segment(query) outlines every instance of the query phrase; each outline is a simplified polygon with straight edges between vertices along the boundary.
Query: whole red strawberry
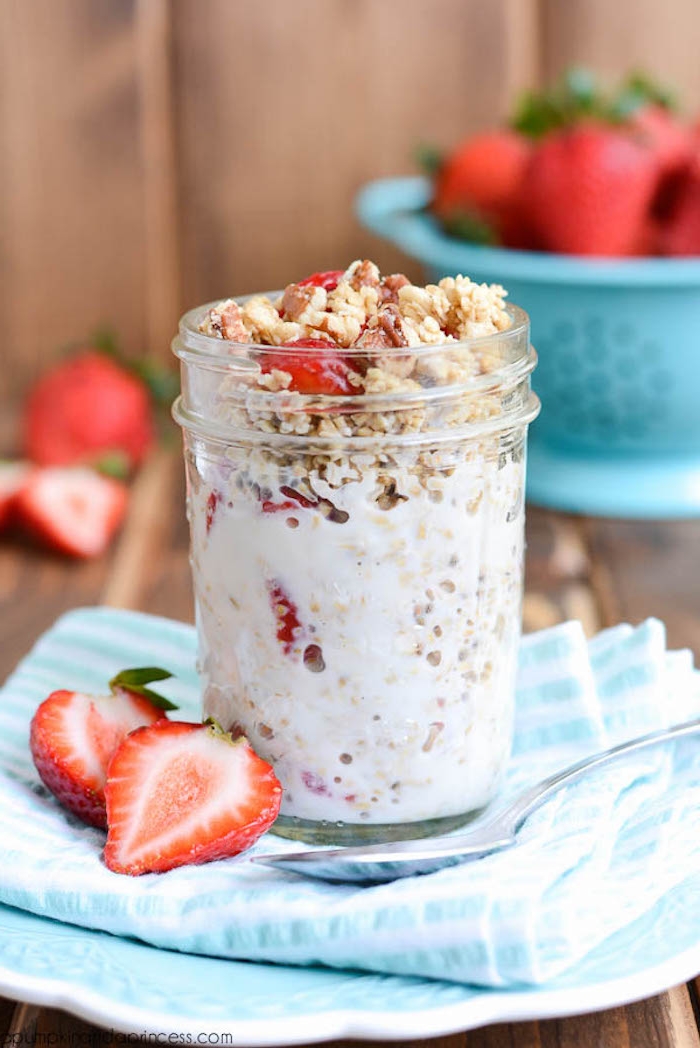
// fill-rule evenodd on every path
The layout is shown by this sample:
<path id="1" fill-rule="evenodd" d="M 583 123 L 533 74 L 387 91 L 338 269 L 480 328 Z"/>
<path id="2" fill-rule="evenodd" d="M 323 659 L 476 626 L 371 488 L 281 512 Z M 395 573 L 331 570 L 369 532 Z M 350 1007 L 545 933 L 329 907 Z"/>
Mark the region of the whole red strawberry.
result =
<path id="1" fill-rule="evenodd" d="M 95 464 L 110 454 L 117 453 L 126 457 L 129 467 L 139 465 L 152 444 L 154 433 L 148 392 L 143 383 L 103 353 L 93 350 L 86 350 L 56 365 L 36 383 L 29 396 L 24 416 L 25 448 L 28 457 L 40 465 Z"/>
<path id="2" fill-rule="evenodd" d="M 165 679 L 171 676 L 166 671 L 150 668 L 123 671 L 109 683 L 113 694 L 106 696 L 94 696 L 67 690 L 56 691 L 40 704 L 31 722 L 30 735 L 30 748 L 35 765 L 44 784 L 64 806 L 88 824 L 101 827 L 107 826 L 104 790 L 108 764 L 119 743 L 132 731 L 141 726 L 162 720 L 165 708 L 174 709 L 173 705 L 145 686 L 145 682 Z"/>
<path id="3" fill-rule="evenodd" d="M 622 256 L 635 252 L 656 184 L 656 162 L 653 152 L 623 129 L 593 121 L 589 121 L 547 134 L 535 149 L 524 180 L 523 197 L 529 207 L 532 226 L 543 247 L 550 251 L 581 255 Z"/>
<path id="4" fill-rule="evenodd" d="M 470 222 L 472 226 L 472 239 L 501 239 L 510 242 L 514 239 L 518 206 L 518 196 L 531 151 L 531 145 L 525 137 L 513 130 L 503 129 L 484 132 L 471 136 L 454 151 L 442 165 L 437 176 L 432 209 L 437 216 L 447 222 L 448 226 L 462 224 L 468 235 Z"/>
<path id="5" fill-rule="evenodd" d="M 161 721 L 132 732 L 118 747 L 110 763 L 105 790 L 109 831 L 103 859 L 113 872 L 135 875 L 151 872 L 163 872 L 186 864 L 198 864 L 234 856 L 252 845 L 277 818 L 283 792 L 271 766 L 255 754 L 244 736 L 234 739 L 217 725 Z"/>

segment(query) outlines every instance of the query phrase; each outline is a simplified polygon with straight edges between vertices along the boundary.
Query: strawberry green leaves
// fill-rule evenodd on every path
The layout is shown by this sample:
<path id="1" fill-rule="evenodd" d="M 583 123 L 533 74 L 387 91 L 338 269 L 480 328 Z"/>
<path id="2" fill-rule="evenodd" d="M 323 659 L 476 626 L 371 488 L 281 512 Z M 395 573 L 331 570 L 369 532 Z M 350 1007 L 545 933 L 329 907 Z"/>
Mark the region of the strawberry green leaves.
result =
<path id="1" fill-rule="evenodd" d="M 173 675 L 168 671 L 158 667 L 141 667 L 122 670 L 109 681 L 109 687 L 113 692 L 120 688 L 124 689 L 147 698 L 153 705 L 164 710 L 174 710 L 179 707 L 168 699 L 147 686 L 151 683 L 170 679 Z"/>

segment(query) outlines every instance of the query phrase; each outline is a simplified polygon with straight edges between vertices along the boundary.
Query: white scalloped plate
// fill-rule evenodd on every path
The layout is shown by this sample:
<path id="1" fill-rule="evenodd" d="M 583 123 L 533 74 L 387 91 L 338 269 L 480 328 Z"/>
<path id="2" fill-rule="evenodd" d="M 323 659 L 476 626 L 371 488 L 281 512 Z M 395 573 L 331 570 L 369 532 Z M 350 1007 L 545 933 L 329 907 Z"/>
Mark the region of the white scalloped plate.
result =
<path id="1" fill-rule="evenodd" d="M 557 1017 L 607 1008 L 652 995 L 695 976 L 700 970 L 700 884 L 687 883 L 665 898 L 651 915 L 607 940 L 570 974 L 547 986 L 501 991 L 424 979 L 236 962 L 163 951 L 141 943 L 70 926 L 0 906 L 0 993 L 44 1005 L 62 1008 L 102 1026 L 129 1033 L 226 1034 L 239 1046 L 288 1045 L 343 1037 L 382 1040 L 437 1036 L 497 1022 Z"/>

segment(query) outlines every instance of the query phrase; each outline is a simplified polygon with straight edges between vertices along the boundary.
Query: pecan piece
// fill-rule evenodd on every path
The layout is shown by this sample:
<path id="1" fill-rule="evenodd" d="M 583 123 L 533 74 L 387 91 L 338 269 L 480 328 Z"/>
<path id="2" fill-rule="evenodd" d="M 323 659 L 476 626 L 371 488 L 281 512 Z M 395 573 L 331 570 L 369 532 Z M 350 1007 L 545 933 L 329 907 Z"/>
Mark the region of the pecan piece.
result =
<path id="1" fill-rule="evenodd" d="M 209 317 L 211 328 L 216 335 L 226 340 L 244 343 L 250 342 L 251 338 L 242 320 L 240 308 L 232 299 L 222 303 L 217 307 L 211 310 Z"/>
<path id="2" fill-rule="evenodd" d="M 409 279 L 403 274 L 393 274 L 384 278 L 380 286 L 380 303 L 384 304 L 391 303 L 398 304 L 399 298 L 399 290 L 410 283 Z"/>
<path id="3" fill-rule="evenodd" d="M 365 259 L 354 264 L 349 273 L 348 279 L 351 286 L 357 291 L 362 287 L 370 287 L 379 288 L 380 284 L 380 276 L 378 266 L 369 260 Z"/>
<path id="4" fill-rule="evenodd" d="M 326 293 L 324 289 L 314 285 L 289 284 L 283 294 L 280 313 L 285 320 L 300 322 L 308 310 L 323 311 L 326 305 Z"/>
<path id="5" fill-rule="evenodd" d="M 370 350 L 370 358 L 382 369 L 401 378 L 407 378 L 413 370 L 415 363 L 414 355 L 396 356 L 387 351 L 408 346 L 409 342 L 404 331 L 402 319 L 397 306 L 389 303 L 382 308 L 358 341 L 357 345 Z"/>

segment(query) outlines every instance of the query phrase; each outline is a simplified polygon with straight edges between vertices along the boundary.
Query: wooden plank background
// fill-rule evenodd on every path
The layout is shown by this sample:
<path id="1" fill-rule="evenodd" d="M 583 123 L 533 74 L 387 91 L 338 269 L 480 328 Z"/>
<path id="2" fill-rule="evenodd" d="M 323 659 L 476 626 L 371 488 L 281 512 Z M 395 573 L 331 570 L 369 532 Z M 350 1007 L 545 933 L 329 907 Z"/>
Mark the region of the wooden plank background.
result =
<path id="1" fill-rule="evenodd" d="M 3 316 L 0 451 L 13 452 L 13 416 L 33 377 L 66 345 L 104 324 L 115 327 L 129 353 L 156 350 L 164 355 L 180 309 L 220 295 L 283 284 L 297 274 L 371 254 L 386 266 L 412 266 L 357 227 L 351 205 L 359 185 L 373 176 L 412 172 L 415 143 L 426 140 L 445 147 L 469 131 L 503 117 L 522 88 L 542 83 L 572 62 L 585 62 L 611 76 L 638 65 L 669 79 L 684 95 L 690 108 L 700 109 L 700 68 L 696 47 L 700 17 L 697 0 L 419 0 L 110 0 L 0 0 L 0 304 Z"/>

